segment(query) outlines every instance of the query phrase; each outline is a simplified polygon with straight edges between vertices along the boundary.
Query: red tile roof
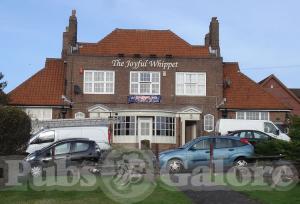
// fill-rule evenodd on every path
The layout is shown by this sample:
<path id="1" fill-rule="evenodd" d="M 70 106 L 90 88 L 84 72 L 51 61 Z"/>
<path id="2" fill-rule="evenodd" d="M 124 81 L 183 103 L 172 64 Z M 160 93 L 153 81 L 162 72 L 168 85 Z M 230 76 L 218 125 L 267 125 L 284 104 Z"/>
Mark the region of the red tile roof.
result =
<path id="1" fill-rule="evenodd" d="M 224 96 L 227 100 L 226 99 L 225 107 L 229 109 L 237 109 L 258 110 L 289 110 L 289 108 L 284 105 L 275 98 L 270 94 L 264 90 L 261 86 L 252 80 L 242 73 L 241 73 L 239 68 L 238 63 L 224 63 L 224 81 L 230 81 L 229 86 L 224 88 Z"/>
<path id="2" fill-rule="evenodd" d="M 273 80 L 277 82 L 286 92 L 287 93 L 295 100 L 300 104 L 300 100 L 296 94 L 291 90 L 286 87 L 274 74 L 271 74 L 271 75 L 267 77 L 259 82 L 260 85 L 265 88 L 266 84 L 270 81 Z"/>
<path id="3" fill-rule="evenodd" d="M 210 56 L 208 47 L 202 46 L 197 46 L 189 44 L 170 30 L 150 30 L 120 29 L 116 29 L 108 35 L 103 39 L 96 43 L 80 43 L 80 54 L 85 55 L 95 55 L 108 56 L 120 54 L 130 55 L 139 54 L 143 56 L 148 56 L 152 54 L 162 57 L 166 55 L 180 56 L 187 57 L 197 57 Z"/>
<path id="4" fill-rule="evenodd" d="M 10 100 L 9 105 L 34 106 L 32 105 L 40 106 L 49 106 L 62 105 L 63 103 L 61 97 L 64 92 L 64 62 L 60 59 L 47 59 L 46 62 L 45 67 L 20 85 L 9 93 Z"/>

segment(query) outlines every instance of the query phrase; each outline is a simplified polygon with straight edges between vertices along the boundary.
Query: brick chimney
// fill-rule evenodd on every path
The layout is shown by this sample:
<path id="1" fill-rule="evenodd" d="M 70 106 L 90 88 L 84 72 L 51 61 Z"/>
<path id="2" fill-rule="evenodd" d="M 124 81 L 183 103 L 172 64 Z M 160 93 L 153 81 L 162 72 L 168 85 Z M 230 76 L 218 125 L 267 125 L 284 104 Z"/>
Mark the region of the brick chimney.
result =
<path id="1" fill-rule="evenodd" d="M 63 42 L 62 57 L 71 52 L 71 47 L 75 47 L 77 43 L 77 23 L 76 10 L 72 10 L 72 14 L 69 18 L 69 24 L 66 28 L 66 30 L 67 31 L 63 32 Z"/>
<path id="2" fill-rule="evenodd" d="M 220 56 L 219 36 L 219 23 L 217 19 L 217 17 L 212 17 L 209 28 L 209 33 L 205 35 L 205 45 L 210 47 L 210 49 L 212 52 L 216 52 L 217 56 Z"/>

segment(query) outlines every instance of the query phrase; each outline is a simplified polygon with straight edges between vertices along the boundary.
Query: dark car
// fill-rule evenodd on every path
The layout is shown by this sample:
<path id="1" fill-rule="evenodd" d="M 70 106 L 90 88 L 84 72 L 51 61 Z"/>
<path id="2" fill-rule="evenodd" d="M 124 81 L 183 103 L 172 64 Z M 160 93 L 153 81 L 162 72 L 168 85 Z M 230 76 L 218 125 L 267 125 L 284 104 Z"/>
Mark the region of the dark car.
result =
<path id="1" fill-rule="evenodd" d="M 272 138 L 271 136 L 267 135 L 267 134 L 260 131 L 254 130 L 235 130 L 237 131 L 232 131 L 227 135 L 239 137 L 241 138 L 245 138 L 249 140 L 248 141 L 253 145 L 256 145 L 257 143 L 262 141 L 271 140 Z"/>
<path id="2" fill-rule="evenodd" d="M 67 139 L 58 141 L 54 143 L 49 146 L 30 154 L 25 158 L 25 162 L 28 162 L 30 165 L 30 172 L 32 176 L 38 176 L 42 175 L 43 168 L 57 165 L 60 162 L 64 163 L 65 167 L 72 166 L 95 165 L 98 161 L 100 159 L 101 153 L 100 149 L 96 142 L 88 139 L 81 139 L 78 138 L 74 139 Z"/>
<path id="3" fill-rule="evenodd" d="M 162 152 L 159 155 L 159 162 L 161 168 L 166 168 L 168 171 L 177 173 L 186 170 L 191 170 L 200 166 L 208 166 L 210 161 L 210 148 L 212 144 L 213 150 L 213 158 L 214 162 L 222 162 L 224 166 L 233 166 L 233 165 L 241 167 L 247 166 L 247 159 L 254 155 L 254 149 L 252 145 L 245 139 L 229 136 L 201 136 L 187 143 L 181 147 L 174 149 Z"/>

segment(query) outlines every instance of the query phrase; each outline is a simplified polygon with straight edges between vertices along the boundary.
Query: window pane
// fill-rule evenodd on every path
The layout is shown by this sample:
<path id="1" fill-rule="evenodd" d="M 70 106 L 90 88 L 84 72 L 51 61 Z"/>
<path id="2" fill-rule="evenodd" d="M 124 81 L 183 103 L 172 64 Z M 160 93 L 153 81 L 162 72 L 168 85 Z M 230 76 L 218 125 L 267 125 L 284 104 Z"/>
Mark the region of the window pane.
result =
<path id="1" fill-rule="evenodd" d="M 85 72 L 84 77 L 84 81 L 87 82 L 91 82 L 93 79 L 93 73 L 91 72 Z"/>
<path id="2" fill-rule="evenodd" d="M 159 84 L 152 84 L 152 93 L 154 94 L 158 94 L 159 92 Z"/>
<path id="3" fill-rule="evenodd" d="M 106 72 L 106 82 L 113 82 L 114 81 L 113 78 L 113 72 Z"/>
<path id="4" fill-rule="evenodd" d="M 203 139 L 205 140 L 202 140 L 194 145 L 193 148 L 196 149 L 200 150 L 201 149 L 210 149 L 210 143 L 208 139 Z"/>
<path id="5" fill-rule="evenodd" d="M 91 83 L 85 83 L 84 87 L 84 91 L 88 93 L 92 92 L 93 91 L 92 88 L 93 84 Z"/>
<path id="6" fill-rule="evenodd" d="M 133 94 L 137 94 L 138 92 L 138 84 L 131 84 L 131 93 Z"/>
<path id="7" fill-rule="evenodd" d="M 268 116 L 268 112 L 263 112 L 259 113 L 261 114 L 261 120 L 269 120 Z"/>
<path id="8" fill-rule="evenodd" d="M 103 93 L 104 91 L 104 83 L 95 83 L 94 86 L 94 92 L 99 93 Z"/>
<path id="9" fill-rule="evenodd" d="M 244 114 L 244 112 L 237 112 L 237 119 L 245 119 Z"/>
<path id="10" fill-rule="evenodd" d="M 269 136 L 263 133 L 258 132 L 254 132 L 254 138 L 257 139 L 267 139 L 271 136 Z"/>
<path id="11" fill-rule="evenodd" d="M 234 140 L 228 139 L 222 139 L 216 138 L 215 141 L 215 147 L 218 148 L 230 148 L 234 146 L 233 141 Z"/>
<path id="12" fill-rule="evenodd" d="M 207 115 L 205 115 L 204 118 L 204 130 L 207 131 L 213 131 L 214 129 L 214 116 L 209 114 Z"/>
<path id="13" fill-rule="evenodd" d="M 140 93 L 145 94 L 149 94 L 150 92 L 150 84 L 146 83 L 148 84 L 140 84 Z"/>
<path id="14" fill-rule="evenodd" d="M 134 72 L 132 72 L 131 75 L 131 82 L 138 82 L 138 73 Z"/>
<path id="15" fill-rule="evenodd" d="M 266 122 L 264 124 L 264 132 L 269 133 L 271 133 L 276 134 L 277 130 L 273 124 Z"/>
<path id="16" fill-rule="evenodd" d="M 106 92 L 108 93 L 113 92 L 113 83 L 106 83 Z"/>
<path id="17" fill-rule="evenodd" d="M 176 94 L 179 95 L 183 95 L 184 93 L 184 85 L 182 84 L 177 84 L 176 87 Z"/>
<path id="18" fill-rule="evenodd" d="M 104 72 L 94 72 L 94 81 L 99 81 L 103 82 L 104 80 Z"/>
<path id="19" fill-rule="evenodd" d="M 143 82 L 150 82 L 150 73 L 146 72 L 141 72 L 140 75 L 140 81 Z"/>
<path id="20" fill-rule="evenodd" d="M 159 73 L 152 73 L 152 82 L 154 82 L 158 83 L 160 81 L 159 78 Z"/>
<path id="21" fill-rule="evenodd" d="M 246 112 L 246 119 L 249 120 L 259 120 L 259 112 Z"/>
<path id="22" fill-rule="evenodd" d="M 58 145 L 54 148 L 55 152 L 55 155 L 64 154 L 66 154 L 70 152 L 70 148 L 71 144 L 70 146 L 71 143 L 66 143 Z"/>
<path id="23" fill-rule="evenodd" d="M 80 152 L 85 151 L 89 149 L 89 143 L 76 142 L 74 145 L 74 149 L 73 152 Z"/>

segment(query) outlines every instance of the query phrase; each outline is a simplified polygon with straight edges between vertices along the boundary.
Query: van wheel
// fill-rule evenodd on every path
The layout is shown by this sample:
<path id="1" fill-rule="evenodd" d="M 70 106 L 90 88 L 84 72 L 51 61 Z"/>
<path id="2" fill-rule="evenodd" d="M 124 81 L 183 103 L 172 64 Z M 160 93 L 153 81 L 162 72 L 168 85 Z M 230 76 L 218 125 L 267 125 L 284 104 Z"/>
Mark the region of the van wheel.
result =
<path id="1" fill-rule="evenodd" d="M 32 177 L 36 177 L 34 178 L 42 176 L 42 167 L 40 166 L 33 166 L 30 171 Z"/>
<path id="2" fill-rule="evenodd" d="M 178 173 L 182 172 L 184 168 L 183 169 L 183 164 L 181 160 L 177 159 L 170 159 L 172 160 L 168 161 L 167 166 L 167 170 L 171 173 Z"/>
<path id="3" fill-rule="evenodd" d="M 234 163 L 234 166 L 237 167 L 244 167 L 248 166 L 248 161 L 247 163 L 246 159 L 241 157 L 242 158 L 237 158 Z"/>

